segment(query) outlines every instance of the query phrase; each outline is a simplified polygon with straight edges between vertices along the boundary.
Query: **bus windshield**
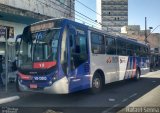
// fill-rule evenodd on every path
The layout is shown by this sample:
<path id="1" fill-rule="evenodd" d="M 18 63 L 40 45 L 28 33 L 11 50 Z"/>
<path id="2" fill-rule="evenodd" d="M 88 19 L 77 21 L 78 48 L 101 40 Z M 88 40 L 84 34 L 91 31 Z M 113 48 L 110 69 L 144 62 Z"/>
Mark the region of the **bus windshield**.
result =
<path id="1" fill-rule="evenodd" d="M 42 30 L 44 31 L 39 31 L 32 33 L 29 35 L 23 37 L 21 43 L 19 58 L 20 63 L 20 67 L 23 68 L 27 69 L 29 68 L 33 68 L 34 63 L 39 62 L 51 62 L 55 61 L 56 63 L 57 58 L 57 54 L 58 42 L 60 33 L 60 29 L 56 29 L 52 28 L 54 29 Z M 31 37 L 28 37 L 29 36 Z"/>

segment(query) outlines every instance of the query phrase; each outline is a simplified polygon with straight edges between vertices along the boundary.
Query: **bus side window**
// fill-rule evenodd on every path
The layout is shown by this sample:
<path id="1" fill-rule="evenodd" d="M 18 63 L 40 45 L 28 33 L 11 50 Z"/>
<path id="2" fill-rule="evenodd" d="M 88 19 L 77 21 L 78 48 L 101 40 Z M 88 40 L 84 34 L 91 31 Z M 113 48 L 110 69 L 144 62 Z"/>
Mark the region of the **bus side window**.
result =
<path id="1" fill-rule="evenodd" d="M 144 46 L 141 46 L 140 50 L 141 54 L 141 57 L 145 57 L 145 50 Z"/>
<path id="2" fill-rule="evenodd" d="M 105 54 L 105 49 L 104 36 L 101 34 L 95 33 L 91 33 L 91 43 L 92 53 L 97 54 Z"/>
<path id="3" fill-rule="evenodd" d="M 127 56 L 134 56 L 134 49 L 133 51 L 134 47 L 133 44 L 129 42 L 126 44 L 127 54 Z"/>
<path id="4" fill-rule="evenodd" d="M 106 54 L 112 55 L 116 55 L 116 48 L 115 39 L 111 37 L 106 37 Z"/>
<path id="5" fill-rule="evenodd" d="M 121 55 L 126 56 L 126 52 L 127 54 L 126 49 L 126 41 L 121 39 L 117 39 L 116 41 L 117 45 L 117 55 Z"/>

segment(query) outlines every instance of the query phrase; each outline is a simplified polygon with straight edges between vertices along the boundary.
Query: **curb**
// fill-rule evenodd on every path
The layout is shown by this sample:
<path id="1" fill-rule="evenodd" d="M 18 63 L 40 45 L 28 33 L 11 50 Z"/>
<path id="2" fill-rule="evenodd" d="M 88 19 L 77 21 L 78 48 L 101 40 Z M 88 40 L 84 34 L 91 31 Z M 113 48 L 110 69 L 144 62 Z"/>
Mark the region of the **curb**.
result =
<path id="1" fill-rule="evenodd" d="M 9 97 L 1 99 L 0 100 L 0 105 L 6 103 L 18 100 L 19 99 L 21 98 L 18 96 L 11 96 L 13 97 Z"/>

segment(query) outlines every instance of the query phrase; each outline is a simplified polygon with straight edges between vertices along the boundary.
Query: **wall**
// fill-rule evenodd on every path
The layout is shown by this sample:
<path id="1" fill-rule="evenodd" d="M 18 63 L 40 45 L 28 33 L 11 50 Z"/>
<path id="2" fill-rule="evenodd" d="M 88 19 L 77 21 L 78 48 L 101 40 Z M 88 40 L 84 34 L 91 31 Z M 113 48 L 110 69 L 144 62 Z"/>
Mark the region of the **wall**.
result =
<path id="1" fill-rule="evenodd" d="M 15 27 L 14 28 L 14 38 L 7 40 L 10 42 L 14 42 L 16 38 L 16 37 L 18 34 L 22 34 L 23 30 L 26 25 L 24 24 L 17 23 L 13 22 L 11 22 L 0 20 L 0 25 L 5 26 Z M 0 42 L 5 42 L 5 39 L 2 37 L 0 37 Z"/>
<path id="2" fill-rule="evenodd" d="M 52 0 L 1 0 L 0 3 L 3 4 L 11 6 L 18 8 L 27 10 L 38 13 L 43 14 L 48 16 L 57 17 L 67 17 L 69 18 L 71 14 L 71 12 L 68 8 L 68 10 L 64 9 L 67 8 L 67 7 L 55 0 L 54 1 Z M 67 5 L 70 6 L 70 0 L 59 0 L 59 1 L 63 2 Z M 72 16 L 74 16 L 74 14 L 72 11 Z M 52 1 L 54 2 L 51 2 Z"/>

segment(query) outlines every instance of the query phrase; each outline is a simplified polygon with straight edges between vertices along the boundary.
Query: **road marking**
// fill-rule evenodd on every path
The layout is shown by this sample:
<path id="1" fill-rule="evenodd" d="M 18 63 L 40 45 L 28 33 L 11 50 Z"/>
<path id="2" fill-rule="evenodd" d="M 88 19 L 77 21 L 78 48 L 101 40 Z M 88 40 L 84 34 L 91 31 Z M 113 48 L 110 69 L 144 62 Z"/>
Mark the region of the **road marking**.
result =
<path id="1" fill-rule="evenodd" d="M 134 97 L 138 94 L 136 93 L 132 94 L 134 95 L 129 96 L 129 98 L 126 98 L 121 101 L 121 102 L 125 102 L 129 100 L 129 99 Z"/>
<path id="2" fill-rule="evenodd" d="M 0 105 L 6 103 L 18 100 L 19 99 L 21 98 L 18 96 L 11 96 L 13 97 L 9 97 L 0 99 Z"/>
<path id="3" fill-rule="evenodd" d="M 116 100 L 114 98 L 110 98 L 108 99 L 110 102 L 114 102 Z"/>
<path id="4" fill-rule="evenodd" d="M 131 98 L 137 95 L 137 93 L 135 93 L 128 98 Z"/>
<path id="5" fill-rule="evenodd" d="M 121 104 L 115 104 L 114 106 L 110 108 L 103 111 L 102 113 L 107 113 L 112 110 L 116 107 L 117 107 Z M 138 93 L 135 93 L 133 94 L 127 98 L 126 98 L 121 101 L 122 103 L 127 101 L 131 98 L 135 97 L 137 94 Z M 116 100 L 113 98 L 109 98 L 109 102 L 110 101 L 112 102 Z"/>
<path id="6" fill-rule="evenodd" d="M 48 110 L 43 113 L 62 113 L 64 112 L 59 112 L 55 111 L 48 109 L 50 110 Z"/>
<path id="7" fill-rule="evenodd" d="M 156 83 L 156 81 L 151 81 L 154 83 Z"/>
<path id="8" fill-rule="evenodd" d="M 120 106 L 118 105 L 120 104 L 117 104 L 113 106 L 113 108 L 116 107 Z"/>
<path id="9" fill-rule="evenodd" d="M 122 102 L 125 102 L 129 99 L 127 98 L 125 99 L 123 99 Z"/>
<path id="10" fill-rule="evenodd" d="M 112 110 L 116 107 L 117 107 L 121 104 L 115 104 L 114 106 L 110 108 L 103 111 L 102 113 L 107 113 Z"/>

